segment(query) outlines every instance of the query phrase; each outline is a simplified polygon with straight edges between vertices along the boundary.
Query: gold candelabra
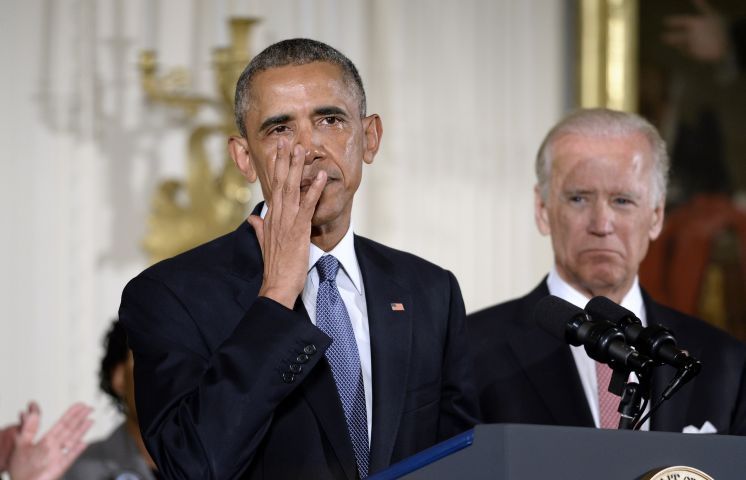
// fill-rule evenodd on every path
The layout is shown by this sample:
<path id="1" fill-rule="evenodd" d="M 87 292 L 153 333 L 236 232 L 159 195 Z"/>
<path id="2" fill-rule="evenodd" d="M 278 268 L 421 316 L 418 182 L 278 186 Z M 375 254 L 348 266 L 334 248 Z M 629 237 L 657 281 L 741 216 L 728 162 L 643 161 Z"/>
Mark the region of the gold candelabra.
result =
<path id="1" fill-rule="evenodd" d="M 149 102 L 180 110 L 192 119 L 203 107 L 217 108 L 221 119 L 218 123 L 195 126 L 189 134 L 187 170 L 185 179 L 167 179 L 157 186 L 152 202 L 152 209 L 148 219 L 148 230 L 142 244 L 152 262 L 173 256 L 232 230 L 244 219 L 251 194 L 245 180 L 234 166 L 225 148 L 222 154 L 220 171 L 213 172 L 205 142 L 210 136 L 219 135 L 224 138 L 237 133 L 233 122 L 233 101 L 237 79 L 250 59 L 249 36 L 252 26 L 259 20 L 251 18 L 234 18 L 229 21 L 230 47 L 214 49 L 213 65 L 218 93 L 217 99 L 187 92 L 188 72 L 184 69 L 177 69 L 159 76 L 155 50 L 146 50 L 141 53 L 139 65 L 142 87 Z"/>

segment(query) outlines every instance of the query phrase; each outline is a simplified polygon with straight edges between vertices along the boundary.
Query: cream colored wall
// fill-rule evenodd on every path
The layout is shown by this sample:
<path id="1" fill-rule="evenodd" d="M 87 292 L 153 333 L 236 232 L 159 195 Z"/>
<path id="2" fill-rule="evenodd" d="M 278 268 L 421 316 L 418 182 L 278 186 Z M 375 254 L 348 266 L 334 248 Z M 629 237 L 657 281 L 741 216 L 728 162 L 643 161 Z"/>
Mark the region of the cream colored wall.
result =
<path id="1" fill-rule="evenodd" d="M 0 4 L 0 106 L 0 205 L 4 225 L 0 239 L 0 424 L 12 421 L 28 398 L 38 399 L 46 413 L 44 426 L 75 399 L 95 404 L 97 423 L 91 437 L 102 436 L 117 418 L 95 386 L 101 335 L 117 311 L 122 285 L 147 264 L 139 247 L 152 190 L 160 179 L 183 175 L 186 133 L 191 124 L 160 108 L 145 104 L 138 82 L 137 55 L 143 44 L 143 12 L 149 0 L 3 0 Z M 357 63 L 367 87 L 370 110 L 382 114 L 385 131 L 383 147 L 374 164 L 366 169 L 364 183 L 356 200 L 355 219 L 358 233 L 418 254 L 456 272 L 469 312 L 531 289 L 552 261 L 548 243 L 535 232 L 531 212 L 532 158 L 544 131 L 559 117 L 564 100 L 563 3 L 549 0 L 323 0 L 281 0 L 270 2 L 232 0 L 225 7 L 239 14 L 251 13 L 264 19 L 253 38 L 256 49 L 290 36 L 310 36 L 337 46 Z M 204 0 L 160 0 L 157 45 L 165 66 L 185 66 L 195 73 L 194 89 L 211 94 L 210 49 L 213 44 L 215 3 Z"/>

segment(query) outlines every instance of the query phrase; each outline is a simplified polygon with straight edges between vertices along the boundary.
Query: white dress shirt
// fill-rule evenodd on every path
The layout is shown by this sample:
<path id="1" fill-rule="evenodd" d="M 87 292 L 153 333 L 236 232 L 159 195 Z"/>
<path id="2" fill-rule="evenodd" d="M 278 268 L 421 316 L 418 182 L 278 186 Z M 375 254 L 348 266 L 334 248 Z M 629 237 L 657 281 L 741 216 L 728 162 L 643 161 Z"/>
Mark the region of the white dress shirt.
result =
<path id="1" fill-rule="evenodd" d="M 582 346 L 570 346 L 580 378 L 596 427 L 600 425 L 596 369 L 594 360 L 589 357 Z M 563 280 L 557 272 L 556 267 L 552 267 L 547 279 L 547 284 L 550 294 L 558 297 L 580 308 L 584 308 L 590 299 Z M 647 327 L 646 314 L 637 276 L 632 286 L 622 300 L 621 305 L 636 315 L 641 321 L 643 325 Z M 650 422 L 646 421 L 641 430 L 648 430 Z"/>
<path id="2" fill-rule="evenodd" d="M 369 445 L 372 431 L 372 369 L 369 326 L 366 301 L 362 277 L 354 246 L 353 222 L 340 242 L 330 252 L 325 252 L 311 243 L 308 264 L 308 272 L 304 288 L 301 295 L 304 305 L 313 324 L 316 325 L 316 300 L 319 284 L 319 276 L 315 266 L 319 258 L 325 254 L 334 256 L 339 262 L 341 267 L 338 271 L 336 278 L 336 282 L 340 295 L 349 315 L 356 341 L 360 359 L 365 395 Z M 262 219 L 266 215 L 267 207 L 266 202 L 261 213 Z"/>

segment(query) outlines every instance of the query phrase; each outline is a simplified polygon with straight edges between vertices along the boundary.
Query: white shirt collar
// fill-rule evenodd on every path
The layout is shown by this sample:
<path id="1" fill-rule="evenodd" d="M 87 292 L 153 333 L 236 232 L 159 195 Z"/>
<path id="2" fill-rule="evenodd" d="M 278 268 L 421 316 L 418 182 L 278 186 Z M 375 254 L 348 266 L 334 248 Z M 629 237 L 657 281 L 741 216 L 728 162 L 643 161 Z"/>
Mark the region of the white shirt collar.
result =
<path id="1" fill-rule="evenodd" d="M 548 275 L 547 284 L 550 294 L 561 298 L 580 308 L 584 308 L 590 298 L 577 290 L 564 280 L 558 273 L 554 265 Z M 636 276 L 632 286 L 623 298 L 621 305 L 632 312 L 645 323 L 645 317 L 643 301 L 640 287 L 638 277 Z"/>
<path id="2" fill-rule="evenodd" d="M 319 258 L 325 254 L 333 255 L 339 262 L 341 266 L 357 290 L 358 294 L 362 295 L 362 277 L 359 265 L 357 259 L 354 246 L 354 223 L 351 221 L 347 232 L 337 245 L 330 252 L 325 252 L 314 244 L 310 244 L 308 269 L 309 273 L 314 267 Z M 268 210 L 267 204 L 265 201 L 259 217 L 264 218 Z"/>
<path id="3" fill-rule="evenodd" d="M 355 251 L 354 244 L 354 226 L 352 220 L 347 232 L 337 245 L 330 252 L 325 252 L 314 244 L 310 245 L 308 272 L 313 268 L 320 257 L 326 254 L 334 256 L 339 262 L 345 272 L 357 290 L 358 294 L 362 295 L 362 277 Z"/>

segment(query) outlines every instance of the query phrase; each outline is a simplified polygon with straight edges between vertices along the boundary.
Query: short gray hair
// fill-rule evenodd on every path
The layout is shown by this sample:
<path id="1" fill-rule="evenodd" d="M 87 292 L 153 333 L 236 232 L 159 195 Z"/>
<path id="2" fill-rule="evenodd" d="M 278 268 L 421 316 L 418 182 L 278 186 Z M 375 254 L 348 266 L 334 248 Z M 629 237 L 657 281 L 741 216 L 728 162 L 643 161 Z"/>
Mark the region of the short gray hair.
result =
<path id="1" fill-rule="evenodd" d="M 555 142 L 561 137 L 572 134 L 593 137 L 624 137 L 635 134 L 641 134 L 647 139 L 653 156 L 654 166 L 653 178 L 654 204 L 665 200 L 669 170 L 669 159 L 665 143 L 655 127 L 646 120 L 637 114 L 601 108 L 579 109 L 565 117 L 550 130 L 541 144 L 536 159 L 536 171 L 537 181 L 543 200 L 548 199 L 549 185 L 551 177 L 553 147 Z"/>
<path id="2" fill-rule="evenodd" d="M 353 62 L 340 52 L 332 47 L 316 40 L 301 38 L 295 38 L 282 41 L 269 46 L 251 60 L 240 76 L 236 86 L 234 112 L 236 125 L 242 137 L 247 136 L 244 118 L 249 106 L 253 78 L 259 73 L 274 68 L 286 66 L 297 66 L 317 62 L 326 62 L 336 65 L 341 69 L 345 81 L 357 98 L 361 118 L 365 117 L 366 107 L 366 97 L 361 78 Z"/>

